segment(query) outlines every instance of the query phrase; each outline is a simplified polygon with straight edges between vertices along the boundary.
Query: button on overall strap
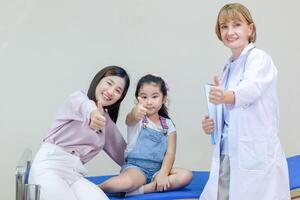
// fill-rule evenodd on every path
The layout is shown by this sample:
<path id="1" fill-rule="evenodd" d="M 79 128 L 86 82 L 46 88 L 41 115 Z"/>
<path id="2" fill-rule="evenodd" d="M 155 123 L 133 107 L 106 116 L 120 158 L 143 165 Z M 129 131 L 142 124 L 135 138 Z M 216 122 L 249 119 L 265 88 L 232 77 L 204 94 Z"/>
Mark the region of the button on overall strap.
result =
<path id="1" fill-rule="evenodd" d="M 163 129 L 164 136 L 165 135 L 168 133 L 168 128 L 169 128 L 166 121 L 166 118 L 159 116 L 160 122 Z M 143 125 L 143 128 L 146 128 L 148 123 L 149 123 L 149 122 L 146 116 L 144 116 L 142 121 Z"/>

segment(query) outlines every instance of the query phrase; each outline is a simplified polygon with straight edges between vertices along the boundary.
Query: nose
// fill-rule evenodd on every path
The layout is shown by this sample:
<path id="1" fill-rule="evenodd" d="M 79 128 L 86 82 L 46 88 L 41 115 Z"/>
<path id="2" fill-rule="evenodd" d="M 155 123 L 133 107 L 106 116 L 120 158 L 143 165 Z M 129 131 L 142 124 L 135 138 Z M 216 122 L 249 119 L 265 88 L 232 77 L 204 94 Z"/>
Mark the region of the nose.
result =
<path id="1" fill-rule="evenodd" d="M 147 98 L 147 104 L 150 105 L 152 104 L 152 101 L 150 97 L 148 100 Z"/>
<path id="2" fill-rule="evenodd" d="M 112 96 L 114 93 L 114 89 L 115 88 L 111 87 L 110 88 L 109 87 L 107 91 L 110 96 Z"/>
<path id="3" fill-rule="evenodd" d="M 228 28 L 228 32 L 227 33 L 228 35 L 232 35 L 234 32 L 234 28 L 230 26 Z"/>

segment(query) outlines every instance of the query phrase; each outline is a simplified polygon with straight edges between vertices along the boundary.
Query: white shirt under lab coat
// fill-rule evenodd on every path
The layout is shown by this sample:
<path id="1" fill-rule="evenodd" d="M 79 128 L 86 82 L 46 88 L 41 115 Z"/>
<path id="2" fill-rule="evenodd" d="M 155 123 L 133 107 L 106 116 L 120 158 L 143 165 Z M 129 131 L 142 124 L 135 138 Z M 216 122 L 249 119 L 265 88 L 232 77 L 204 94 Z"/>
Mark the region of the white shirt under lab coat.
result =
<path id="1" fill-rule="evenodd" d="M 271 57 L 261 50 L 254 48 L 250 53 L 245 63 L 245 67 L 237 65 L 230 75 L 228 89 L 234 91 L 235 95 L 235 105 L 225 105 L 230 113 L 229 117 L 228 136 L 228 147 L 230 162 L 230 179 L 229 200 L 290 200 L 288 172 L 287 163 L 278 137 L 279 117 L 279 113 L 276 88 L 277 76 L 277 70 L 273 63 Z M 218 138 L 213 155 L 209 179 L 200 197 L 200 200 L 217 200 L 220 158 L 220 143 L 221 129 L 223 121 L 222 116 L 222 109 L 218 109 L 216 130 Z M 254 47 L 251 42 L 243 51 L 238 59 L 233 62 L 238 62 L 248 50 Z M 225 68 L 221 81 L 224 84 L 227 71 Z"/>

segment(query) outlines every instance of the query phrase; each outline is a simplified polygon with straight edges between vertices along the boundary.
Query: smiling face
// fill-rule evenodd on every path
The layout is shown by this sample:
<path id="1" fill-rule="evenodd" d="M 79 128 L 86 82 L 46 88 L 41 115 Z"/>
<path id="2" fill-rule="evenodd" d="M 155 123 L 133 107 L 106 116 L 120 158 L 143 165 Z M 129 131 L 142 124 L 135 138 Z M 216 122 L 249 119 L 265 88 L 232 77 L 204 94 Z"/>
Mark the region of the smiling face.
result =
<path id="1" fill-rule="evenodd" d="M 122 78 L 118 76 L 106 76 L 101 79 L 96 88 L 95 94 L 96 98 L 97 101 L 101 101 L 102 106 L 109 106 L 117 102 L 121 97 L 123 93 L 125 85 L 125 80 Z"/>
<path id="2" fill-rule="evenodd" d="M 242 51 L 249 43 L 249 39 L 251 35 L 253 30 L 253 26 L 252 24 L 248 25 L 245 21 L 238 19 L 230 19 L 232 20 L 228 20 L 219 22 L 221 37 L 223 44 L 232 50 L 234 56 L 235 55 L 239 55 Z"/>
<path id="3" fill-rule="evenodd" d="M 226 46 L 231 49 L 233 58 L 237 58 L 245 47 L 250 43 L 254 43 L 256 40 L 256 27 L 249 10 L 241 4 L 237 3 L 230 3 L 223 6 L 219 12 L 216 23 L 215 27 L 215 31 L 218 37 L 223 43 Z"/>
<path id="4" fill-rule="evenodd" d="M 165 100 L 165 99 L 160 89 L 160 85 L 159 85 L 155 83 L 144 83 L 140 88 L 139 93 L 138 95 L 141 102 L 140 102 L 147 110 L 147 116 L 158 115 L 158 112 L 161 108 Z"/>

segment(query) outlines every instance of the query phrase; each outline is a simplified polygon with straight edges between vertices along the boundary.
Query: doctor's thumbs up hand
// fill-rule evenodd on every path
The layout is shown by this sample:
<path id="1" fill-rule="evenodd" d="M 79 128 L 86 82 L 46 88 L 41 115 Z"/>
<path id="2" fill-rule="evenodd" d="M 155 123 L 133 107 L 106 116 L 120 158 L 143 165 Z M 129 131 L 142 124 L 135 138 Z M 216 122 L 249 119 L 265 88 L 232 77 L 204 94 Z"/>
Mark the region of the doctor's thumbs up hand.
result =
<path id="1" fill-rule="evenodd" d="M 203 118 L 202 123 L 202 128 L 206 134 L 211 134 L 213 132 L 214 128 L 214 122 L 212 118 L 208 118 L 210 117 L 207 115 Z"/>
<path id="2" fill-rule="evenodd" d="M 89 124 L 90 128 L 94 129 L 94 130 L 98 131 L 104 128 L 106 123 L 106 118 L 104 116 L 104 112 L 101 101 L 99 99 L 97 102 L 97 110 L 93 110 L 90 115 L 90 122 Z"/>
<path id="3" fill-rule="evenodd" d="M 212 86 L 209 95 L 209 101 L 214 104 L 216 105 L 221 104 L 235 104 L 235 95 L 234 91 L 230 90 L 228 90 L 224 91 L 221 85 L 221 83 L 218 77 L 219 76 L 214 76 L 214 86 Z"/>
<path id="4" fill-rule="evenodd" d="M 133 106 L 132 113 L 133 115 L 136 120 L 141 120 L 147 113 L 147 109 L 144 107 L 142 98 L 141 97 L 137 97 L 138 101 L 134 107 Z"/>
<path id="5" fill-rule="evenodd" d="M 221 83 L 218 77 L 219 76 L 214 76 L 214 84 L 211 88 L 209 95 L 209 101 L 212 103 L 217 105 L 220 104 L 224 103 L 224 91 L 221 85 Z"/>

